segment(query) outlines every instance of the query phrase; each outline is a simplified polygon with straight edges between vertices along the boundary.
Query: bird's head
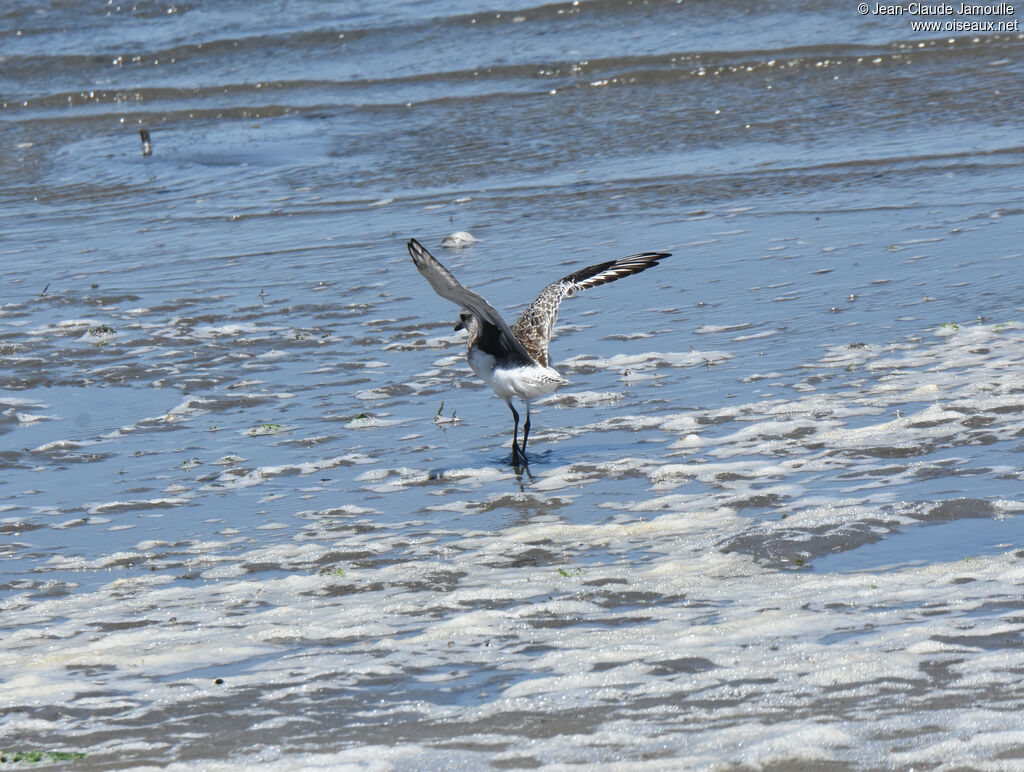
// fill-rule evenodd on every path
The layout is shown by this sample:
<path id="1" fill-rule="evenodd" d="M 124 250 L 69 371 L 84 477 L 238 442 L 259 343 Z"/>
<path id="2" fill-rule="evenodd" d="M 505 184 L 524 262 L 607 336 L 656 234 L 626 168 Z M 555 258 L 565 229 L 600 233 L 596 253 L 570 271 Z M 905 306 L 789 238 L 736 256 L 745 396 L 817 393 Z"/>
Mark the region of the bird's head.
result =
<path id="1" fill-rule="evenodd" d="M 454 326 L 454 330 L 456 331 L 464 329 L 471 332 L 472 331 L 473 315 L 464 309 L 459 315 L 459 319 Z"/>

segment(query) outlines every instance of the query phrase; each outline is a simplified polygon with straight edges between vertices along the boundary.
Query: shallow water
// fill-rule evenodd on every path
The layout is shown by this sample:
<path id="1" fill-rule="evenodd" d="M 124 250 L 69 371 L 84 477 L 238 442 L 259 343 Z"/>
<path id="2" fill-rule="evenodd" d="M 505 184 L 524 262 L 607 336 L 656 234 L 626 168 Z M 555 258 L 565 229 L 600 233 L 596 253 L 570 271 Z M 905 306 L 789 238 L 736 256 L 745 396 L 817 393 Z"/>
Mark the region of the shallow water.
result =
<path id="1" fill-rule="evenodd" d="M 1024 327 L 1020 304 L 1024 234 L 1020 97 L 1022 35 L 912 33 L 907 20 L 792 3 L 588 2 L 492 8 L 429 1 L 369 10 L 355 3 L 15 3 L 0 12 L 0 233 L 4 293 L 0 297 L 0 747 L 84 752 L 73 767 L 512 768 L 584 762 L 633 768 L 1014 768 L 1023 752 L 1019 723 L 1024 539 L 1020 457 L 1024 432 Z M 510 466 L 508 411 L 468 371 L 455 308 L 435 295 L 411 265 L 403 242 L 417 236 L 460 278 L 513 318 L 546 282 L 591 263 L 649 249 L 674 252 L 656 269 L 565 301 L 550 354 L 572 385 L 535 407 L 529 470 Z M 480 241 L 457 251 L 439 243 L 461 229 Z M 153 155 L 143 157 L 138 127 L 151 131 Z"/>

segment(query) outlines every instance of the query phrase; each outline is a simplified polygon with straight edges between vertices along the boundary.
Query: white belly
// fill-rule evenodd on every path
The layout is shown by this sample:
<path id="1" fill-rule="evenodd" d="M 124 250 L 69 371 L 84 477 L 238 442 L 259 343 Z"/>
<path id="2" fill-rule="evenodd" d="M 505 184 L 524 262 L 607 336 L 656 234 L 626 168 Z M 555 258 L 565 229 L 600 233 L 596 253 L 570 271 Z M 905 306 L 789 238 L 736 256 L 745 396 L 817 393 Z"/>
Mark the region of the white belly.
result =
<path id="1" fill-rule="evenodd" d="M 537 364 L 507 368 L 495 368 L 495 357 L 476 349 L 470 349 L 467 358 L 472 369 L 489 386 L 500 399 L 507 400 L 512 397 L 526 401 L 530 401 L 551 393 L 561 386 L 568 384 L 568 380 L 550 367 L 543 367 Z"/>

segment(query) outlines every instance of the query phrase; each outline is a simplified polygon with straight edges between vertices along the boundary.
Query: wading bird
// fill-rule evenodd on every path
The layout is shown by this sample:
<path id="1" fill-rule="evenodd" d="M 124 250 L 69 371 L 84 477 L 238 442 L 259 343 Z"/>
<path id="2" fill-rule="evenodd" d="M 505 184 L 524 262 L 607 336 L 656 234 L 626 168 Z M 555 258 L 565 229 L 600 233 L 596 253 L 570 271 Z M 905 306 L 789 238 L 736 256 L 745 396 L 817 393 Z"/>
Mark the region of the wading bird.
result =
<path id="1" fill-rule="evenodd" d="M 590 266 L 547 285 L 511 327 L 483 297 L 464 286 L 415 239 L 410 239 L 407 245 L 414 264 L 438 295 L 462 308 L 454 330 L 466 329 L 469 334 L 466 358 L 474 372 L 510 407 L 514 420 L 512 455 L 513 464 L 526 463 L 525 453 L 530 427 L 530 401 L 551 393 L 570 382 L 549 365 L 548 346 L 561 300 L 583 290 L 612 282 L 624 277 L 643 272 L 671 254 L 663 252 L 646 252 Z M 522 446 L 518 445 L 519 414 L 511 402 L 516 397 L 526 405 L 526 416 Z"/>

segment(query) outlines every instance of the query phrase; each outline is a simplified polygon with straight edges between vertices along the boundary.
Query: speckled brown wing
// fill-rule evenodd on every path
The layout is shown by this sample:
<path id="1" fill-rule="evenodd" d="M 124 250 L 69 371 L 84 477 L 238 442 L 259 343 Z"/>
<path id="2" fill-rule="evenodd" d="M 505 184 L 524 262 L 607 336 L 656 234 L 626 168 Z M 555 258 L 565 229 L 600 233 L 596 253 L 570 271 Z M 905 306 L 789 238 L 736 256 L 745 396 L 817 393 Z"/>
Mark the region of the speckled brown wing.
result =
<path id="1" fill-rule="evenodd" d="M 670 256 L 667 252 L 646 252 L 591 266 L 573 273 L 546 286 L 532 303 L 527 307 L 511 329 L 513 334 L 536 361 L 545 367 L 549 366 L 548 346 L 560 304 L 563 299 L 583 290 L 612 282 L 624 277 L 639 273 L 658 264 L 660 260 Z"/>

